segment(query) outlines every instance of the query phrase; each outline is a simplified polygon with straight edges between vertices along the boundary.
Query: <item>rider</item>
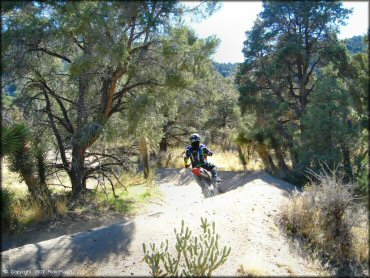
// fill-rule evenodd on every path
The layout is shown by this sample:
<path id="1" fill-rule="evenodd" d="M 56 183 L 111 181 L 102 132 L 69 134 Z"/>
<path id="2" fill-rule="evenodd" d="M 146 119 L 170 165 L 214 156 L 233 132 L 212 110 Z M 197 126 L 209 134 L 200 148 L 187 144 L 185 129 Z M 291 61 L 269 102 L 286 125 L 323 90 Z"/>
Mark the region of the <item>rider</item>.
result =
<path id="1" fill-rule="evenodd" d="M 212 156 L 213 154 L 205 145 L 201 144 L 200 143 L 200 137 L 199 135 L 195 133 L 195 134 L 191 135 L 190 139 L 191 145 L 188 146 L 185 151 L 185 158 L 184 156 L 185 167 L 187 168 L 190 166 L 189 161 L 189 157 L 193 168 L 197 167 L 201 167 L 200 166 L 207 170 L 209 170 L 212 174 L 212 179 L 217 182 L 221 182 L 221 179 L 217 177 L 217 168 L 214 164 L 207 162 L 206 157 L 207 156 Z"/>

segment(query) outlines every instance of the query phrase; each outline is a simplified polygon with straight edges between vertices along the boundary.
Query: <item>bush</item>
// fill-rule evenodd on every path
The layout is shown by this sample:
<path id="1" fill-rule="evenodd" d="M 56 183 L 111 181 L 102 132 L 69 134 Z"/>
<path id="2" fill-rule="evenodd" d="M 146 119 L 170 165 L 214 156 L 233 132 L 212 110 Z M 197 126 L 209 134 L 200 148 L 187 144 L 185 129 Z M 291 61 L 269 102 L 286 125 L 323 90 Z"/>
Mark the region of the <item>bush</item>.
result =
<path id="1" fill-rule="evenodd" d="M 300 236 L 308 240 L 315 249 L 327 257 L 329 262 L 333 265 L 360 265 L 367 262 L 368 258 L 368 237 L 360 236 L 367 232 L 366 208 L 358 202 L 354 192 L 357 187 L 353 184 L 344 184 L 335 171 L 328 173 L 324 170 L 318 174 L 310 173 L 314 176 L 315 182 L 311 181 L 309 185 L 305 187 L 303 192 L 295 192 L 288 203 L 284 204 L 281 211 L 280 220 L 283 225 L 289 233 Z"/>
<path id="2" fill-rule="evenodd" d="M 17 222 L 17 220 L 13 212 L 13 208 L 15 200 L 14 197 L 15 197 L 14 193 L 7 188 L 2 188 L 0 189 L 1 199 L 1 223 L 3 230 L 7 232 L 12 229 Z"/>
<path id="3" fill-rule="evenodd" d="M 175 246 L 177 254 L 173 257 L 168 250 L 168 239 L 165 244 L 162 242 L 159 249 L 157 249 L 154 243 L 150 243 L 150 250 L 147 249 L 145 244 L 143 242 L 144 260 L 149 266 L 151 270 L 151 274 L 155 277 L 160 276 L 180 276 L 211 276 L 212 272 L 220 266 L 225 263 L 231 251 L 231 247 L 227 248 L 225 245 L 222 249 L 219 249 L 218 241 L 220 236 L 215 233 L 215 222 L 212 223 L 212 230 L 206 219 L 201 218 L 201 227 L 203 232 L 200 236 L 191 237 L 192 232 L 188 228 L 184 229 L 184 221 L 182 221 L 181 232 L 179 233 L 174 229 L 177 241 Z"/>

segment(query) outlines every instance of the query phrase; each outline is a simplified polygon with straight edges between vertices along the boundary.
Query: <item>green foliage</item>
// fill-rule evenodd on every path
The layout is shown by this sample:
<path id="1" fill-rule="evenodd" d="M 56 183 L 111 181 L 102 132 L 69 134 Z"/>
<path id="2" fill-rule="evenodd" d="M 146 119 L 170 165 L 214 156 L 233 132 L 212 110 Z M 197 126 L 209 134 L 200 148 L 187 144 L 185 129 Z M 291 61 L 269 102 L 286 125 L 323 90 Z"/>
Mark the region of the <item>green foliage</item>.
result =
<path id="1" fill-rule="evenodd" d="M 239 66 L 236 78 L 240 94 L 239 101 L 243 113 L 257 115 L 253 124 L 241 132 L 238 139 L 245 144 L 264 144 L 272 151 L 280 155 L 279 163 L 286 169 L 284 160 L 291 162 L 292 167 L 285 176 L 291 180 L 304 182 L 305 178 L 302 174 L 306 167 L 316 171 L 320 168 L 320 160 L 333 167 L 339 165 L 338 171 L 346 175 L 347 180 L 354 179 L 363 180 L 364 174 L 360 157 L 365 157 L 368 149 L 363 143 L 367 140 L 368 106 L 368 64 L 366 48 L 359 48 L 360 41 L 367 38 L 360 37 L 340 42 L 337 37 L 339 27 L 348 17 L 350 11 L 344 8 L 340 2 L 284 2 L 264 1 L 262 10 L 251 31 L 246 32 L 247 38 L 244 45 L 245 62 Z M 356 55 L 349 55 L 350 51 L 356 51 Z"/>
<path id="2" fill-rule="evenodd" d="M 238 64 L 236 63 L 220 63 L 214 62 L 215 69 L 224 77 L 234 76 L 236 72 Z"/>
<path id="3" fill-rule="evenodd" d="M 9 159 L 9 168 L 11 171 L 19 174 L 21 178 L 25 180 L 30 194 L 34 202 L 48 213 L 53 214 L 56 210 L 55 203 L 51 198 L 51 194 L 46 184 L 49 169 L 47 159 L 47 150 L 42 146 L 30 146 L 27 142 L 31 136 L 28 128 L 23 124 L 16 124 L 6 129 L 4 133 L 2 133 L 2 143 L 5 143 L 5 152 Z"/>
<path id="4" fill-rule="evenodd" d="M 370 179 L 369 168 L 369 155 L 368 146 L 366 143 L 362 142 L 361 147 L 357 152 L 356 156 L 354 160 L 354 177 L 358 185 L 358 190 L 359 194 L 367 196 L 369 192 L 369 183 Z M 368 134 L 363 137 L 368 138 Z M 366 134 L 367 132 L 368 131 L 363 132 Z"/>
<path id="5" fill-rule="evenodd" d="M 53 146 L 58 146 L 58 153 L 62 159 L 65 172 L 72 172 L 72 187 L 79 187 L 76 193 L 83 188 L 88 175 L 87 164 L 83 170 L 79 169 L 81 163 L 71 163 L 71 160 L 80 161 L 82 159 L 65 157 L 65 146 L 72 144 L 75 149 L 79 147 L 82 151 L 73 152 L 72 156 L 84 156 L 84 151 L 96 142 L 103 130 L 105 124 L 110 116 L 125 109 L 123 103 L 127 103 L 125 98 L 140 91 L 163 84 L 166 68 L 160 53 L 161 42 L 166 36 L 173 19 L 179 16 L 179 3 L 175 1 L 167 2 L 137 2 L 47 2 L 8 6 L 2 17 L 2 21 L 6 27 L 2 29 L 4 56 L 7 66 L 4 70 L 6 81 L 10 83 L 16 77 L 16 85 L 20 92 L 19 104 L 32 123 L 47 123 L 49 134 L 52 133 Z M 186 85 L 188 80 L 187 72 L 183 71 L 178 75 L 184 78 Z M 103 167 L 98 170 L 111 173 L 113 167 Z"/>
<path id="6" fill-rule="evenodd" d="M 344 40 L 347 50 L 352 54 L 362 53 L 363 52 L 368 48 L 368 44 L 365 41 L 365 37 L 367 36 L 361 36 L 357 35 L 359 36 L 354 36 L 350 38 Z"/>
<path id="7" fill-rule="evenodd" d="M 37 171 L 38 181 L 43 184 L 46 184 L 49 170 L 49 167 L 47 157 L 47 150 L 45 149 L 41 146 L 36 146 L 33 151 L 33 154 L 35 158 L 36 165 Z"/>
<path id="8" fill-rule="evenodd" d="M 209 103 L 208 112 L 208 119 L 205 124 L 206 129 L 210 131 L 212 140 L 213 143 L 221 145 L 222 149 L 229 149 L 233 134 L 236 129 L 240 127 L 241 117 L 240 107 L 238 105 L 238 95 L 234 84 L 229 80 L 217 74 L 213 77 L 213 83 L 209 84 L 210 89 L 214 91 L 215 96 L 212 102 Z"/>
<path id="9" fill-rule="evenodd" d="M 28 175 L 32 175 L 34 172 L 34 166 L 35 166 L 34 162 L 35 162 L 31 152 L 27 151 L 23 152 L 20 152 L 14 155 L 10 156 L 9 161 L 10 161 L 10 165 L 9 167 L 11 171 L 16 172 L 22 175 L 21 173 L 27 174 Z"/>
<path id="10" fill-rule="evenodd" d="M 13 192 L 7 188 L 2 187 L 0 188 L 1 210 L 1 221 L 2 229 L 7 232 L 17 223 L 17 220 L 13 212 L 13 208 L 15 200 L 15 196 L 14 192 Z"/>
<path id="11" fill-rule="evenodd" d="M 181 26 L 171 28 L 168 36 L 164 37 L 159 48 L 160 52 L 156 58 L 167 67 L 156 70 L 156 78 L 162 82 L 163 86 L 156 88 L 150 87 L 138 92 L 133 96 L 129 98 L 128 110 L 124 111 L 127 116 L 127 123 L 129 127 L 129 133 L 139 136 L 145 135 L 150 141 L 151 150 L 157 152 L 159 143 L 161 152 L 169 147 L 178 145 L 191 132 L 208 126 L 207 120 L 214 117 L 219 103 L 223 96 L 234 94 L 234 98 L 229 99 L 235 105 L 229 108 L 231 114 L 233 113 L 232 109 L 237 110 L 236 95 L 235 90 L 231 92 L 232 84 L 226 82 L 213 70 L 210 58 L 218 42 L 215 38 L 199 39 L 192 30 Z M 232 115 L 227 121 L 228 126 L 233 120 Z M 198 119 L 194 121 L 194 115 L 197 115 Z"/>
<path id="12" fill-rule="evenodd" d="M 329 67 L 317 81 L 316 89 L 311 96 L 310 102 L 308 106 L 305 114 L 302 118 L 302 122 L 305 127 L 305 132 L 303 135 L 303 139 L 301 153 L 301 163 L 311 166 L 311 168 L 316 169 L 320 168 L 320 161 L 324 161 L 331 167 L 339 164 L 342 160 L 342 152 L 341 148 L 343 143 L 352 144 L 356 143 L 353 139 L 355 126 L 348 125 L 350 98 L 349 92 L 346 89 L 343 82 L 339 80 Z M 313 163 L 306 162 L 308 160 Z"/>
<path id="13" fill-rule="evenodd" d="M 28 127 L 23 124 L 16 124 L 8 128 L 5 128 L 5 132 L 2 135 L 2 142 L 5 154 L 8 154 L 10 163 L 9 167 L 11 171 L 19 173 L 25 173 L 32 174 L 34 171 L 34 157 L 29 150 L 29 146 L 26 144 L 30 137 L 30 133 Z"/>
<path id="14" fill-rule="evenodd" d="M 227 248 L 226 246 L 220 249 L 218 241 L 220 237 L 215 231 L 215 223 L 209 224 L 206 219 L 201 218 L 201 223 L 202 233 L 198 236 L 192 236 L 192 232 L 189 228 L 184 226 L 184 221 L 182 221 L 181 231 L 179 232 L 175 229 L 174 229 L 176 236 L 176 244 L 175 246 L 177 254 L 173 256 L 169 253 L 168 246 L 168 239 L 165 243 L 161 242 L 159 250 L 154 243 L 150 243 L 150 248 L 149 250 L 143 242 L 144 260 L 149 266 L 151 270 L 151 274 L 155 277 L 174 276 L 205 276 L 210 277 L 213 271 L 225 263 L 231 251 L 231 247 Z"/>
<path id="15" fill-rule="evenodd" d="M 81 130 L 75 134 L 73 138 L 72 139 L 72 144 L 77 144 L 81 146 L 85 146 L 89 144 L 90 144 L 91 141 L 95 141 L 97 137 L 99 137 L 102 131 L 102 125 L 99 123 L 95 122 L 91 122 L 83 126 Z"/>
<path id="16" fill-rule="evenodd" d="M 26 142 L 29 135 L 29 132 L 27 128 L 24 124 L 14 124 L 13 126 L 9 127 L 2 127 L 1 138 L 1 156 L 11 155 L 20 152 L 24 146 Z"/>
<path id="17" fill-rule="evenodd" d="M 71 181 L 75 193 L 84 188 L 87 179 L 99 176 L 111 176 L 112 171 L 126 169 L 134 165 L 137 152 L 136 143 L 139 137 L 147 137 L 150 142 L 150 151 L 156 151 L 163 136 L 175 136 L 178 143 L 192 120 L 190 116 L 181 121 L 177 121 L 192 104 L 197 102 L 201 90 L 205 91 L 205 86 L 199 89 L 203 79 L 208 78 L 211 71 L 211 57 L 219 41 L 214 37 L 199 39 L 193 31 L 186 27 L 180 19 L 185 7 L 178 1 L 155 2 L 151 1 L 128 1 L 122 2 L 48 2 L 7 5 L 2 16 L 2 21 L 6 27 L 2 29 L 2 48 L 4 52 L 4 81 L 17 87 L 18 104 L 26 118 L 32 123 L 32 131 L 38 135 L 41 127 L 46 127 L 45 137 L 50 145 L 58 148 L 56 161 L 62 161 L 63 171 L 70 173 Z M 204 16 L 210 14 L 216 9 L 217 3 L 213 1 L 203 3 L 186 13 Z M 104 167 L 97 167 L 82 162 L 90 152 L 99 153 L 95 156 Z M 72 157 L 66 155 L 66 146 L 75 148 Z M 202 100 L 202 105 L 211 98 L 208 92 L 201 93 L 209 98 Z M 166 125 L 172 125 L 168 130 L 164 130 Z M 196 107 L 198 113 L 202 107 Z"/>

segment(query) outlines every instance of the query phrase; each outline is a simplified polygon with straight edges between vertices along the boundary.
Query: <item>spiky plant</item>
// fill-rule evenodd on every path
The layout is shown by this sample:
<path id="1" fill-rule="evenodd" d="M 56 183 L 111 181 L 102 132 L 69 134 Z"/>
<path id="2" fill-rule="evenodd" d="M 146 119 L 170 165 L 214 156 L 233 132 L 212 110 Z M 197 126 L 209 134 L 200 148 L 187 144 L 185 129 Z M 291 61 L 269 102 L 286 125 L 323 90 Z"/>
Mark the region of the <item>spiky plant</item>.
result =
<path id="1" fill-rule="evenodd" d="M 14 216 L 13 212 L 14 198 L 14 192 L 11 191 L 7 188 L 0 188 L 1 209 L 1 223 L 3 230 L 7 232 L 11 229 L 14 224 L 16 224 L 17 220 Z"/>
<path id="2" fill-rule="evenodd" d="M 36 163 L 38 178 L 40 183 L 46 184 L 48 174 L 49 164 L 48 166 L 47 155 L 47 151 L 43 148 L 40 146 L 38 146 L 34 148 L 33 153 Z"/>
<path id="3" fill-rule="evenodd" d="M 29 134 L 27 127 L 23 124 L 14 124 L 13 126 L 9 127 L 2 127 L 1 138 L 1 156 L 11 155 L 21 151 L 24 146 Z"/>
<path id="4" fill-rule="evenodd" d="M 27 128 L 24 124 L 17 124 L 5 129 L 1 136 L 2 144 L 2 155 L 7 154 L 10 163 L 9 168 L 10 170 L 19 174 L 25 182 L 27 186 L 32 199 L 51 215 L 56 214 L 56 207 L 54 202 L 51 197 L 51 193 L 46 184 L 47 176 L 47 151 L 40 147 L 30 147 L 27 143 L 30 137 L 30 134 Z"/>

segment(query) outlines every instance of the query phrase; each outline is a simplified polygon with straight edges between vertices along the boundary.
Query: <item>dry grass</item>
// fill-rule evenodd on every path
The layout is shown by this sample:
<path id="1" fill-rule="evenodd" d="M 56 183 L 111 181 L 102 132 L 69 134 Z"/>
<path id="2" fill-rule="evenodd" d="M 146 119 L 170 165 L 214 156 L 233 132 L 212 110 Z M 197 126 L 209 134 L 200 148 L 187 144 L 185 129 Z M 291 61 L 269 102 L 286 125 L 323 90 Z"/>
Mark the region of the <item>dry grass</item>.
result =
<path id="1" fill-rule="evenodd" d="M 50 214 L 46 212 L 38 205 L 34 203 L 32 203 L 29 208 L 29 211 L 27 217 L 34 222 L 41 222 L 41 221 L 49 219 L 50 215 Z"/>
<path id="2" fill-rule="evenodd" d="M 356 261 L 366 264 L 368 262 L 369 254 L 369 228 L 368 223 L 363 223 L 363 225 L 359 227 L 353 227 L 351 233 L 352 231 L 353 237 L 353 253 L 355 257 Z"/>
<path id="3" fill-rule="evenodd" d="M 140 211 L 152 200 L 161 198 L 161 194 L 155 184 L 156 173 L 154 168 L 152 168 L 148 179 L 145 179 L 142 173 L 127 172 L 120 176 L 120 183 L 115 183 L 115 191 L 118 198 L 113 197 L 111 186 L 109 183 L 97 187 L 97 183 L 93 180 L 89 180 L 86 187 L 93 190 L 97 189 L 96 194 L 93 193 L 89 201 L 76 204 L 68 203 L 67 196 L 71 189 L 68 175 L 61 173 L 57 176 L 53 176 L 49 181 L 50 185 L 49 188 L 52 192 L 54 197 L 56 197 L 56 204 L 57 216 L 63 216 L 67 214 L 70 209 L 77 213 L 82 213 L 91 209 L 90 204 L 98 204 L 98 210 L 114 209 L 123 213 L 134 214 Z M 40 206 L 30 201 L 28 194 L 28 187 L 24 182 L 20 182 L 20 178 L 18 174 L 9 171 L 6 159 L 2 162 L 2 186 L 10 189 L 14 194 L 14 201 L 11 209 L 17 224 L 14 228 L 22 230 L 32 223 L 34 224 L 56 217 L 50 213 L 43 211 Z"/>
<path id="4" fill-rule="evenodd" d="M 36 223 L 49 219 L 53 216 L 51 214 L 46 212 L 37 204 L 33 202 L 27 201 L 27 199 L 17 199 L 12 207 L 14 216 L 21 227 L 26 225 L 30 223 Z"/>
<path id="5" fill-rule="evenodd" d="M 268 274 L 265 270 L 263 266 L 255 261 L 253 262 L 248 262 L 248 266 L 242 265 L 241 264 L 237 270 L 237 274 L 241 276 L 256 277 L 263 276 L 267 276 Z"/>
<path id="6" fill-rule="evenodd" d="M 25 209 L 24 211 L 24 206 L 19 200 L 15 202 L 12 208 L 14 216 L 17 220 L 21 219 L 23 216 Z"/>
<path id="7" fill-rule="evenodd" d="M 328 257 L 331 264 L 344 264 L 347 262 L 354 262 L 359 265 L 364 264 L 368 261 L 368 228 L 366 216 L 366 209 L 356 201 L 353 194 L 355 186 L 348 184 L 343 184 L 334 174 L 323 173 L 317 176 L 318 182 L 312 184 L 306 187 L 302 193 L 296 191 L 291 197 L 290 201 L 284 204 L 281 209 L 280 221 L 286 229 L 288 233 L 300 236 L 306 239 L 314 250 Z"/>
<path id="8" fill-rule="evenodd" d="M 58 214 L 62 216 L 66 215 L 68 211 L 67 201 L 66 198 L 63 198 L 59 199 L 56 203 L 56 209 Z"/>
<path id="9" fill-rule="evenodd" d="M 208 161 L 216 165 L 219 170 L 224 171 L 243 171 L 244 169 L 237 152 L 232 150 L 223 152 L 219 147 L 215 146 L 209 146 L 210 150 L 214 151 L 214 156 L 208 157 Z M 183 153 L 185 148 L 174 148 L 168 151 L 173 155 L 169 161 L 168 166 L 170 168 L 183 168 L 184 166 Z M 247 167 L 246 165 L 247 170 L 255 170 L 255 171 L 263 169 L 263 165 L 261 161 L 253 156 L 248 162 Z"/>
<path id="10" fill-rule="evenodd" d="M 12 212 L 17 222 L 21 227 L 30 223 L 35 223 L 49 219 L 54 216 L 51 213 L 43 211 L 39 205 L 29 200 L 28 192 L 28 188 L 24 181 L 21 182 L 19 174 L 9 171 L 8 166 L 7 160 L 4 158 L 2 165 L 2 186 L 9 189 L 13 192 L 15 197 L 14 204 L 12 207 Z M 57 210 L 60 215 L 64 215 L 68 212 L 66 200 L 63 199 L 56 202 Z M 54 192 L 66 192 L 66 188 L 59 186 L 51 186 L 50 189 Z M 59 183 L 59 179 L 51 182 L 54 183 Z M 66 178 L 62 176 L 63 181 Z"/>
<path id="11" fill-rule="evenodd" d="M 294 275 L 296 274 L 294 270 L 294 266 L 290 264 L 286 264 L 281 262 L 276 262 L 276 265 L 280 268 L 282 268 L 286 270 L 290 276 Z"/>
<path id="12" fill-rule="evenodd" d="M 127 187 L 139 185 L 142 185 L 146 183 L 146 181 L 142 173 L 126 172 L 127 173 L 123 173 L 120 177 L 120 183 Z M 118 184 L 114 184 L 118 187 L 120 187 L 120 184 L 116 183 Z M 153 171 L 149 172 L 152 173 L 152 172 Z"/>
<path id="13" fill-rule="evenodd" d="M 9 171 L 8 166 L 7 160 L 5 158 L 2 162 L 2 170 L 1 168 L 2 174 L 2 182 L 1 186 L 7 188 L 11 189 L 15 194 L 16 198 L 21 198 L 26 196 L 28 192 L 28 190 L 27 186 L 24 181 L 20 182 L 21 178 L 20 178 L 19 174 Z"/>
<path id="14" fill-rule="evenodd" d="M 8 163 L 6 159 L 4 159 L 2 165 L 2 186 L 10 189 L 14 192 L 17 199 L 22 199 L 26 197 L 28 193 L 28 189 L 26 184 L 23 180 L 22 182 L 19 174 L 12 172 L 8 169 Z M 66 188 L 71 186 L 70 179 L 66 173 L 58 174 L 58 177 L 54 176 L 50 182 L 52 185 L 48 186 L 50 190 L 54 193 L 61 193 L 65 192 L 70 189 Z M 61 184 L 64 186 L 57 185 Z M 91 186 L 87 187 L 92 188 Z"/>

